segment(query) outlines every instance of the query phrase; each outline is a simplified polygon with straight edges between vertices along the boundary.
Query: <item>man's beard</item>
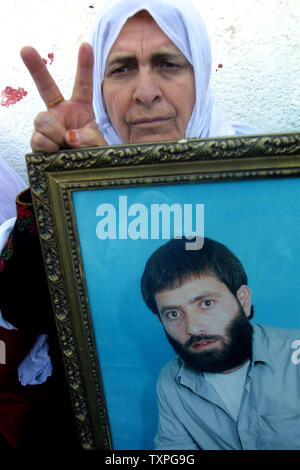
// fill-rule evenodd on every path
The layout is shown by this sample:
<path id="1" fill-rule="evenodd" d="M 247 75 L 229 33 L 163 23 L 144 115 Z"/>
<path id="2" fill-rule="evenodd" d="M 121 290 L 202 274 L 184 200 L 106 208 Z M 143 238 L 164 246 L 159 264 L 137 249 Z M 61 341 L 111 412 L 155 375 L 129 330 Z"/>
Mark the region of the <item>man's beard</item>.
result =
<path id="1" fill-rule="evenodd" d="M 165 331 L 168 340 L 174 349 L 177 355 L 188 365 L 197 371 L 219 373 L 226 372 L 238 367 L 251 358 L 252 346 L 252 340 L 253 328 L 240 304 L 239 305 L 239 311 L 237 317 L 233 319 L 226 329 L 224 336 L 208 336 L 206 335 L 192 336 L 187 343 L 183 346 Z M 193 343 L 203 341 L 201 340 L 214 341 L 220 341 L 223 346 L 200 352 L 190 352 L 189 348 Z"/>

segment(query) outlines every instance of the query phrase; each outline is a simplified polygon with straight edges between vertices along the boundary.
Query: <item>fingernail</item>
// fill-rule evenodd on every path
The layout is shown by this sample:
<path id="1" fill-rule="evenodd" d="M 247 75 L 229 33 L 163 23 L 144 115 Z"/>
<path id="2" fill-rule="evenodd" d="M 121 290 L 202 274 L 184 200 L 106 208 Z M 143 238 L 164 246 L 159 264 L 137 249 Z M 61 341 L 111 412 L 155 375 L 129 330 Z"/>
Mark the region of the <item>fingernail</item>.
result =
<path id="1" fill-rule="evenodd" d="M 69 133 L 69 137 L 71 142 L 74 143 L 77 141 L 77 132 L 73 130 L 69 130 L 68 133 Z"/>

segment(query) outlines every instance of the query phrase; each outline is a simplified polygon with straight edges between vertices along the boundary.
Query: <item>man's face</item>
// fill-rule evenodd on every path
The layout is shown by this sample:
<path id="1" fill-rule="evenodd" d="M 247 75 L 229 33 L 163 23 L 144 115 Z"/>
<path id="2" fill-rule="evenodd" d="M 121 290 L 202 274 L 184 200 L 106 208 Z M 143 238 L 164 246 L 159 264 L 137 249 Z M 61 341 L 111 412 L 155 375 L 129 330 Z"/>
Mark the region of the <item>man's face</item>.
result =
<path id="1" fill-rule="evenodd" d="M 237 299 L 229 290 L 226 285 L 211 275 L 204 274 L 199 277 L 190 279 L 176 288 L 159 292 L 155 296 L 157 307 L 168 338 L 178 355 L 191 366 L 199 370 L 210 372 L 229 372 L 240 366 L 250 357 L 251 351 L 252 327 L 247 317 L 250 312 L 251 300 L 250 289 L 246 286 L 241 286 L 237 293 Z"/>
<path id="2" fill-rule="evenodd" d="M 186 129 L 195 103 L 195 85 L 193 68 L 182 53 L 164 33 L 150 15 L 145 12 L 141 12 L 128 20 L 125 24 L 112 47 L 108 56 L 102 90 L 107 112 L 113 126 L 123 143 L 175 140 L 184 138 Z"/>

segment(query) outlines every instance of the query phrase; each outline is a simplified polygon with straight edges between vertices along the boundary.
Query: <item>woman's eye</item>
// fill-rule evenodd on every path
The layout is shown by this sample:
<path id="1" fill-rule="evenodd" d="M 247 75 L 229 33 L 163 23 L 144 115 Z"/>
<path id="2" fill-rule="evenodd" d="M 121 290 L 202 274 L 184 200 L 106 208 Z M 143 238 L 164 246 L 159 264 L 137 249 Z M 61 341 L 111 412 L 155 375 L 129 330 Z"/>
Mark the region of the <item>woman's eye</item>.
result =
<path id="1" fill-rule="evenodd" d="M 161 63 L 161 67 L 167 69 L 172 69 L 177 68 L 180 66 L 177 64 L 172 62 L 166 61 L 165 61 Z"/>
<path id="2" fill-rule="evenodd" d="M 121 66 L 111 71 L 111 75 L 115 75 L 124 73 L 128 71 L 128 67 L 124 65 L 125 66 Z"/>
<path id="3" fill-rule="evenodd" d="M 124 76 L 125 80 L 128 76 L 136 75 L 134 74 L 138 71 L 136 63 L 133 61 L 128 63 L 117 65 L 110 71 L 109 75 L 118 79 L 118 78 L 122 79 Z"/>

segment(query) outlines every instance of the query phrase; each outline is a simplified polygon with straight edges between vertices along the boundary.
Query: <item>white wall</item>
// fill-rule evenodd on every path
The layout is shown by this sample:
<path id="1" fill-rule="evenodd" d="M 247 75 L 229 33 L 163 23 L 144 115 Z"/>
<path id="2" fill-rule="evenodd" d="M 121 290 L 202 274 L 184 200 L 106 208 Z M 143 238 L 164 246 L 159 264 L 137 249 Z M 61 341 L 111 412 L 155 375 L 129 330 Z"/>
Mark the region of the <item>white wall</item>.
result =
<path id="1" fill-rule="evenodd" d="M 220 102 L 227 113 L 232 119 L 242 120 L 256 126 L 264 132 L 274 132 L 300 129 L 300 0 L 194 0 L 202 14 L 211 38 L 213 54 L 212 86 Z M 1 60 L 0 83 L 0 93 L 7 85 L 16 88 L 23 87 L 28 93 L 24 99 L 17 103 L 8 107 L 0 106 L 0 154 L 26 180 L 26 171 L 23 154 L 30 151 L 29 143 L 35 115 L 45 108 L 28 73 L 19 56 L 19 50 L 24 45 L 32 45 L 37 48 L 42 56 L 46 58 L 49 52 L 54 52 L 54 62 L 49 68 L 66 98 L 70 95 L 76 66 L 77 51 L 80 43 L 89 39 L 89 33 L 97 7 L 104 0 L 9 0 L 0 14 L 0 54 Z M 218 64 L 222 64 L 224 68 L 218 69 Z"/>

